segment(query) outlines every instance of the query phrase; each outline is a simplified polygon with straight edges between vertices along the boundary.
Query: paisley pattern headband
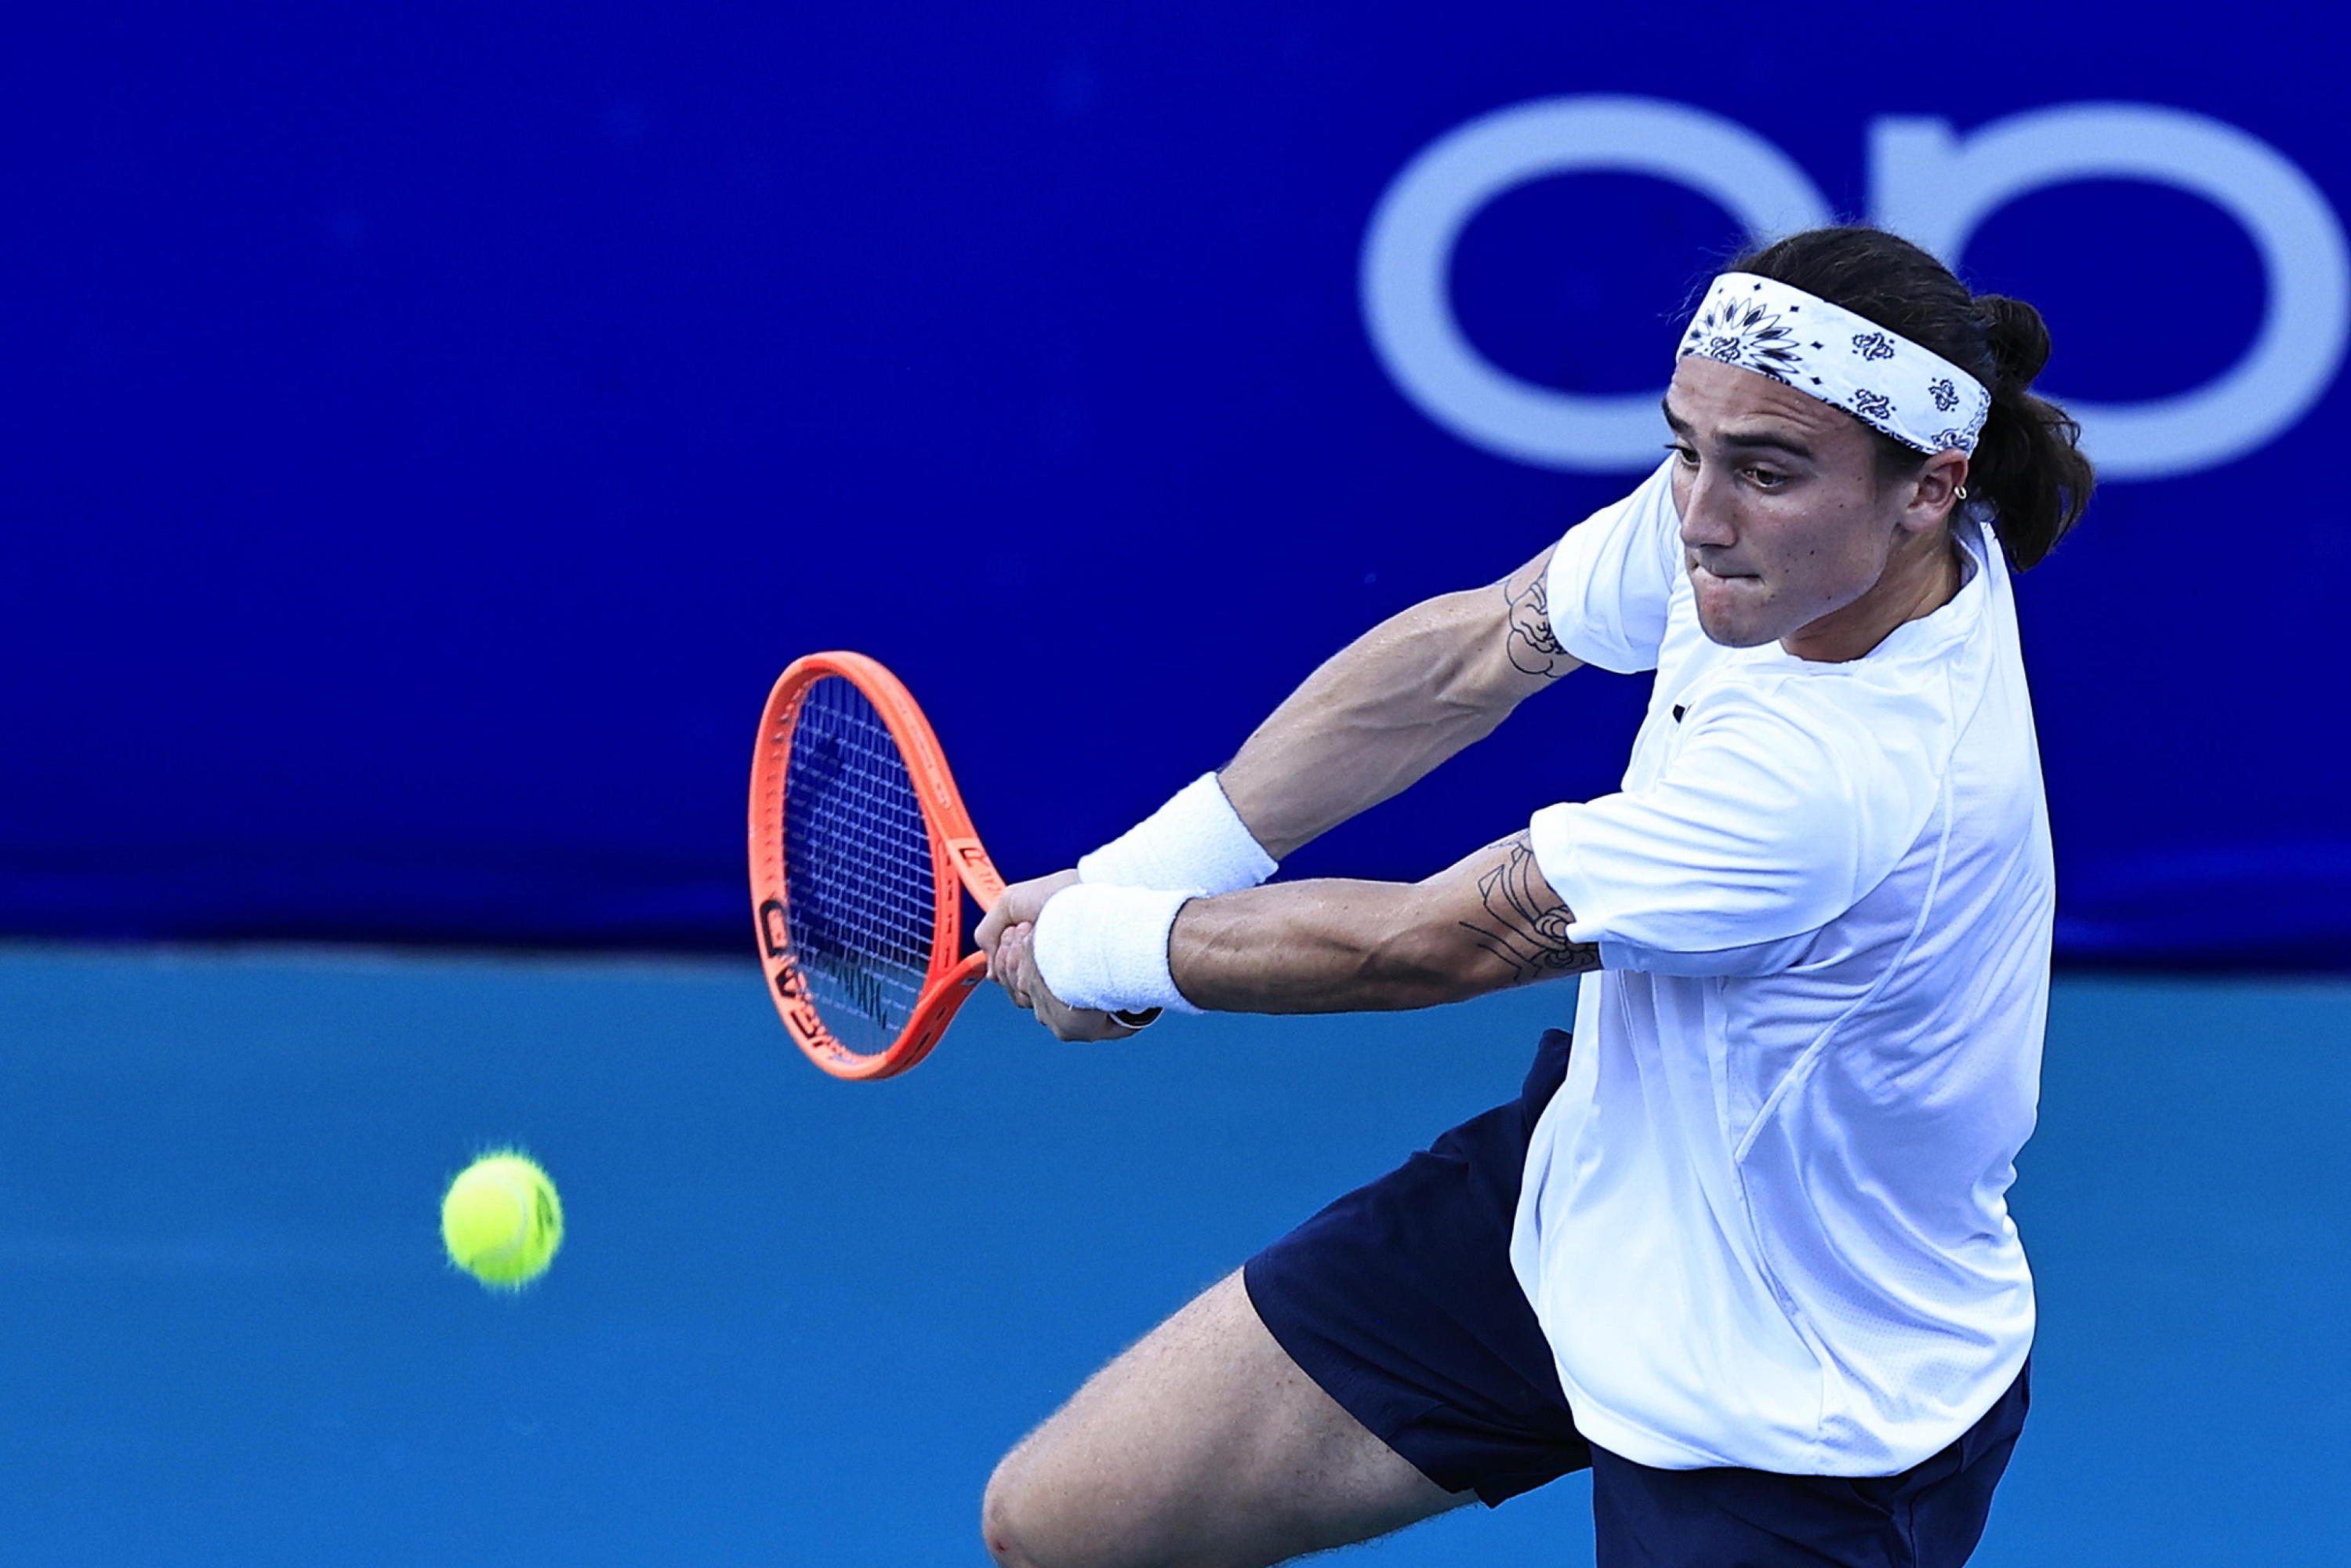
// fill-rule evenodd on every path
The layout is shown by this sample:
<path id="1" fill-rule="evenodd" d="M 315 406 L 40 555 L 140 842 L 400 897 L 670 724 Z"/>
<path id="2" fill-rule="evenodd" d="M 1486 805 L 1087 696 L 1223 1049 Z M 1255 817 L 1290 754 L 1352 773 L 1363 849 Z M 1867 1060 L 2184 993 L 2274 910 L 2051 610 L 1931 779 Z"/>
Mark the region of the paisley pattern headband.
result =
<path id="1" fill-rule="evenodd" d="M 1946 359 L 1844 308 L 1784 284 L 1750 274 L 1730 271 L 1716 277 L 1678 349 L 1677 359 L 1697 355 L 1760 372 L 1834 406 L 1907 446 L 1930 455 L 1953 448 L 1972 454 L 1991 404 L 1984 385 Z"/>

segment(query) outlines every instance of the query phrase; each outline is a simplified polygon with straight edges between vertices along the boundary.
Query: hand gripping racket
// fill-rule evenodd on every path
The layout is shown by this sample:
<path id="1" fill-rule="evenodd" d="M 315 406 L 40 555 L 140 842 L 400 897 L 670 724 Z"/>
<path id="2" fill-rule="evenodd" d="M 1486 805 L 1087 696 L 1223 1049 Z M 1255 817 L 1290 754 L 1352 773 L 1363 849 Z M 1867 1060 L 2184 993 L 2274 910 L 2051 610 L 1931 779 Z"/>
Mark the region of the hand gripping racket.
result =
<path id="1" fill-rule="evenodd" d="M 1006 886 L 976 833 L 932 728 L 905 686 L 876 660 L 853 653 L 831 651 L 799 658 L 780 674 L 767 702 L 755 755 L 748 812 L 750 881 L 760 949 L 774 1000 L 794 1041 L 821 1070 L 849 1079 L 884 1078 L 906 1071 L 929 1053 L 987 969 L 985 954 L 963 951 L 963 892 L 985 912 Z M 1115 1014 L 1120 1023 L 1138 1028 L 1157 1015 Z"/>

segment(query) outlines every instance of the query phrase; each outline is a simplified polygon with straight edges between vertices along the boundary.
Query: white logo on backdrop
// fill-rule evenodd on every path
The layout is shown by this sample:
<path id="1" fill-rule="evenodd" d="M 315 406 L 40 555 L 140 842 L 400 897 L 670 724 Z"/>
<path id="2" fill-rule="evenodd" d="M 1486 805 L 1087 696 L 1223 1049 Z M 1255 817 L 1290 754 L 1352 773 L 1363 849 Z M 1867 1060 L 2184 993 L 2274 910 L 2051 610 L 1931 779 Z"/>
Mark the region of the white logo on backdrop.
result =
<path id="1" fill-rule="evenodd" d="M 2229 371 L 2189 392 L 2132 403 L 2066 400 L 2105 477 L 2155 479 L 2215 466 L 2249 454 L 2290 428 L 2333 382 L 2351 331 L 2351 247 L 2327 199 L 2297 166 L 2262 141 L 2210 118 L 2155 105 L 2084 104 L 2017 114 L 1961 137 L 1943 120 L 1889 116 L 1870 125 L 1870 219 L 1953 261 L 1989 214 L 2031 191 L 2087 179 L 2128 179 L 2178 188 L 2212 203 L 2241 225 L 2261 256 L 2267 288 L 2263 316 L 2252 344 Z M 1567 470 L 1614 471 L 1648 466 L 1658 443 L 1657 392 L 1625 396 L 1578 394 L 1530 383 L 1492 365 L 1465 338 L 1450 308 L 1448 281 L 1453 248 L 1466 225 L 1496 196 L 1527 183 L 1579 171 L 1628 172 L 1678 183 L 1712 198 L 1759 239 L 1834 221 L 1826 198 L 1781 150 L 1741 125 L 1697 108 L 1652 99 L 1595 96 L 1542 99 L 1494 111 L 1441 136 L 1402 170 L 1377 204 L 1364 246 L 1360 288 L 1373 346 L 1401 390 L 1434 421 L 1474 445 L 1521 462 Z"/>

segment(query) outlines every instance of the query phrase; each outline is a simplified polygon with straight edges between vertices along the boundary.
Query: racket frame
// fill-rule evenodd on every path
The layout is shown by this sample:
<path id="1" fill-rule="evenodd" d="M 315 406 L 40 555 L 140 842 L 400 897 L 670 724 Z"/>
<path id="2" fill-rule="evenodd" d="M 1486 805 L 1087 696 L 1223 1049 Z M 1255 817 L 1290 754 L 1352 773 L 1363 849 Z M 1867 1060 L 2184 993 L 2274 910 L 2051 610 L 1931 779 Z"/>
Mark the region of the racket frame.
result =
<path id="1" fill-rule="evenodd" d="M 759 949 L 771 997 L 794 1043 L 821 1070 L 843 1079 L 880 1079 L 902 1074 L 925 1058 L 987 971 L 985 953 L 962 954 L 964 892 L 986 912 L 1001 897 L 1006 884 L 978 839 L 932 727 L 906 687 L 880 662 L 852 652 L 832 650 L 799 658 L 778 676 L 767 700 L 755 754 L 747 815 L 752 900 Z M 935 914 L 930 960 L 917 1000 L 894 1042 L 878 1053 L 859 1053 L 845 1046 L 826 1025 L 791 955 L 783 852 L 783 810 L 791 746 L 801 704 L 819 680 L 846 679 L 870 702 L 899 750 L 918 801 L 930 845 Z"/>

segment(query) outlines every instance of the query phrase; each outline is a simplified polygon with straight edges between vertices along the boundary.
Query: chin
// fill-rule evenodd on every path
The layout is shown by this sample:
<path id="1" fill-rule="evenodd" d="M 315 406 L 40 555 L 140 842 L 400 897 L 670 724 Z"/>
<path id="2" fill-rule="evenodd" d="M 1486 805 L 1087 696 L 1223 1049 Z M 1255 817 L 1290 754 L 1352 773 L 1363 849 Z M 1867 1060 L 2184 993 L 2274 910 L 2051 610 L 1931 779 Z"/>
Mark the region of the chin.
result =
<path id="1" fill-rule="evenodd" d="M 1732 648 L 1745 648 L 1758 646 L 1778 640 L 1775 632 L 1735 625 L 1723 625 L 1701 614 L 1698 619 L 1701 629 L 1711 642 L 1722 646 Z"/>
<path id="2" fill-rule="evenodd" d="M 1701 591 L 1695 597 L 1696 615 L 1701 630 L 1710 641 L 1719 645 L 1733 648 L 1753 647 L 1775 641 L 1782 633 L 1778 627 L 1760 624 L 1757 618 L 1736 613 L 1728 606 L 1709 603 L 1709 595 Z"/>

